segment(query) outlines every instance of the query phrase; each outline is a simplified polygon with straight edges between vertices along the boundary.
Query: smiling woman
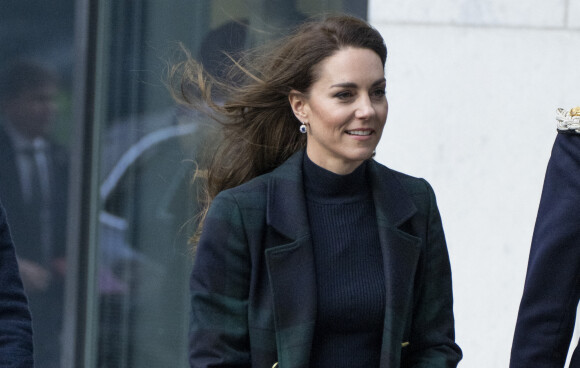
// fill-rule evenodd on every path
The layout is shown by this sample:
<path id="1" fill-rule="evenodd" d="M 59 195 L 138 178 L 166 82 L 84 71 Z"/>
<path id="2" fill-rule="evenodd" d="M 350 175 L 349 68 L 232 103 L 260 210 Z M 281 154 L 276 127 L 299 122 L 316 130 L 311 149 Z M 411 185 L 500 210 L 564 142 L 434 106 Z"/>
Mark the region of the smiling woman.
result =
<path id="1" fill-rule="evenodd" d="M 308 127 L 307 155 L 317 165 L 337 174 L 349 174 L 365 160 L 371 157 L 381 137 L 388 110 L 388 105 L 385 94 L 385 81 L 383 67 L 380 57 L 370 49 L 348 47 L 340 50 L 320 63 L 318 70 L 319 77 L 307 93 L 292 91 L 289 97 L 290 103 L 297 118 Z"/>
<path id="2" fill-rule="evenodd" d="M 432 189 L 426 181 L 398 173 L 372 160 L 387 118 L 388 106 L 385 94 L 384 69 L 387 51 L 381 35 L 365 21 L 348 16 L 336 16 L 307 23 L 281 42 L 250 54 L 234 63 L 234 85 L 206 76 L 197 62 L 189 60 L 174 69 L 184 76 L 176 88 L 178 101 L 207 112 L 222 125 L 223 139 L 208 167 L 208 208 L 200 228 L 191 280 L 190 367 L 291 367 L 456 367 L 462 355 L 454 340 L 453 304 L 450 267 L 442 225 Z M 219 104 L 210 97 L 222 96 Z"/>

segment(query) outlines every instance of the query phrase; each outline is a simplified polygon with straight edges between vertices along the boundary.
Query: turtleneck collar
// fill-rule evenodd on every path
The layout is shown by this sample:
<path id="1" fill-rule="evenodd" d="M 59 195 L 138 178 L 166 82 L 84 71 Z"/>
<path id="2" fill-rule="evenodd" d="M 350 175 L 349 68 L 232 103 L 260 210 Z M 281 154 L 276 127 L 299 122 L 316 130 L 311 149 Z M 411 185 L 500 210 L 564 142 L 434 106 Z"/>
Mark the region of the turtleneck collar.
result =
<path id="1" fill-rule="evenodd" d="M 306 196 L 308 200 L 314 200 L 318 202 L 334 202 L 347 203 L 367 198 L 370 194 L 370 187 L 366 176 L 367 172 L 368 160 L 363 161 L 352 173 L 344 175 L 336 174 L 317 165 L 309 159 L 305 152 L 303 162 L 304 184 Z"/>

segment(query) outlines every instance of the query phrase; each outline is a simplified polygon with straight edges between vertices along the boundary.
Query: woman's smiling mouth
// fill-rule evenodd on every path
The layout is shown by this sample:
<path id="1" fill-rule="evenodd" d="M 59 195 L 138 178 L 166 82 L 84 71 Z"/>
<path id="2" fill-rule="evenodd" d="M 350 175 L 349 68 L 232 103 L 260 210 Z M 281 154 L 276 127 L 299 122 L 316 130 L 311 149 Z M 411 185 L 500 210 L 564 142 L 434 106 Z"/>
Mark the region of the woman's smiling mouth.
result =
<path id="1" fill-rule="evenodd" d="M 367 136 L 373 134 L 374 131 L 372 130 L 349 130 L 351 131 L 346 131 L 347 134 L 352 135 L 363 136 Z"/>

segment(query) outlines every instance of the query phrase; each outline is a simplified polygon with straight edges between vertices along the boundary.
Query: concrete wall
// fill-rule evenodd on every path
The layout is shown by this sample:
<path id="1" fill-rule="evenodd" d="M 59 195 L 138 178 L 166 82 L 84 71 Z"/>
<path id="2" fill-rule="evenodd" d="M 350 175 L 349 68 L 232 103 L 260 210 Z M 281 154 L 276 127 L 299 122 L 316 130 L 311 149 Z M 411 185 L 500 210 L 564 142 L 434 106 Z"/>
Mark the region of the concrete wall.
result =
<path id="1" fill-rule="evenodd" d="M 547 162 L 556 133 L 555 113 L 558 106 L 568 109 L 580 104 L 580 0 L 369 0 L 369 20 L 385 37 L 389 54 L 387 64 L 387 92 L 390 108 L 387 126 L 377 152 L 377 159 L 395 169 L 428 179 L 435 189 L 446 232 L 453 272 L 457 340 L 465 353 L 460 368 L 507 367 L 517 312 L 524 282 L 530 243 Z"/>

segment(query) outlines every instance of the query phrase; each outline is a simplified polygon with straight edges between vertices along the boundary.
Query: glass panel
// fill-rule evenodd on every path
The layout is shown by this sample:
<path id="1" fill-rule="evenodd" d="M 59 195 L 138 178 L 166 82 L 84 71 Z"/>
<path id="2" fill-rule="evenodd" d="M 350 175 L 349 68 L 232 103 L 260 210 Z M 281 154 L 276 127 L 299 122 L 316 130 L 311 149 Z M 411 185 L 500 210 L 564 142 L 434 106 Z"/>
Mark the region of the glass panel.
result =
<path id="1" fill-rule="evenodd" d="M 102 1 L 99 16 L 100 33 L 95 98 L 105 102 L 95 114 L 100 138 L 98 260 L 98 300 L 99 320 L 96 345 L 97 367 L 187 367 L 187 338 L 189 314 L 189 295 L 188 286 L 192 255 L 188 239 L 193 234 L 197 206 L 195 189 L 190 184 L 196 161 L 208 140 L 208 135 L 196 113 L 175 106 L 163 82 L 164 74 L 175 58 L 176 42 L 181 42 L 215 74 L 222 69 L 212 67 L 223 62 L 221 50 L 233 52 L 281 35 L 290 27 L 316 13 L 344 9 L 342 1 L 237 0 L 170 0 L 158 1 L 135 0 L 131 1 Z"/>
<path id="2" fill-rule="evenodd" d="M 33 319 L 35 352 L 35 362 L 38 367 L 58 367 L 62 348 L 62 322 L 66 265 L 67 204 L 69 180 L 69 149 L 72 126 L 71 113 L 71 83 L 72 75 L 74 0 L 2 0 L 0 15 L 0 107 L 0 198 L 6 208 L 17 252 L 21 274 L 28 297 Z"/>

